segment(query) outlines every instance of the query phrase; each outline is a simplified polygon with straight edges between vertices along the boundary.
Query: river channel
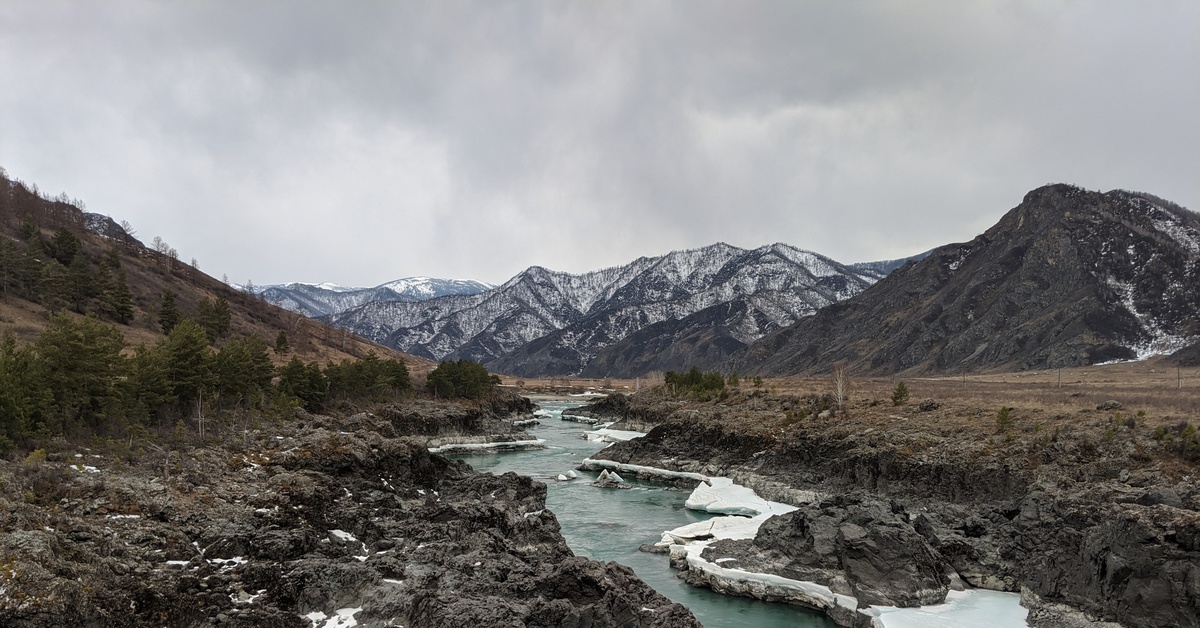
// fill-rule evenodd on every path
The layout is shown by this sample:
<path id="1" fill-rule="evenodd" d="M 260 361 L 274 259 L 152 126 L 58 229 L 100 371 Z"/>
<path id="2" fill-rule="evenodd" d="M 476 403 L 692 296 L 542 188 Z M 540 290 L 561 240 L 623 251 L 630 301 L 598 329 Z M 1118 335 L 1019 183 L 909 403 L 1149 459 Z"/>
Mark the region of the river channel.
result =
<path id="1" fill-rule="evenodd" d="M 546 449 L 481 455 L 457 456 L 479 471 L 499 474 L 511 471 L 548 483 L 547 506 L 557 517 L 567 543 L 576 554 L 600 561 L 615 561 L 633 568 L 639 577 L 665 596 L 688 607 L 704 626 L 711 628 L 751 626 L 755 628 L 834 628 L 834 624 L 822 615 L 797 607 L 717 594 L 708 589 L 688 586 L 670 569 L 665 555 L 644 553 L 637 550 L 641 544 L 658 542 L 663 531 L 705 519 L 711 516 L 683 508 L 689 493 L 661 485 L 630 480 L 632 490 L 601 489 L 589 486 L 596 474 L 577 470 L 580 478 L 565 482 L 555 481 L 556 477 L 576 468 L 582 460 L 603 448 L 604 444 L 586 441 L 579 435 L 590 426 L 560 420 L 562 410 L 582 404 L 562 401 L 538 401 L 542 409 L 541 424 L 527 428 L 530 433 L 546 441 Z"/>

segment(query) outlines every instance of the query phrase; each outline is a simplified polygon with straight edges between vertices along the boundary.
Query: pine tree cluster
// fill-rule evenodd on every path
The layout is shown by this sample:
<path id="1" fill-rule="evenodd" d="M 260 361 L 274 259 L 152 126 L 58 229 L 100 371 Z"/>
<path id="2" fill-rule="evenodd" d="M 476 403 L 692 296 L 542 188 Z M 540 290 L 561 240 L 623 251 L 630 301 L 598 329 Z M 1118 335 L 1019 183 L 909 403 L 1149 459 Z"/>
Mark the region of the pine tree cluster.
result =
<path id="1" fill-rule="evenodd" d="M 313 410 L 326 400 L 378 401 L 412 391 L 407 367 L 401 361 L 380 359 L 372 353 L 363 359 L 322 367 L 295 359 L 280 369 L 278 385 L 272 383 L 277 373 L 270 359 L 268 343 L 256 335 L 228 340 L 218 350 L 211 347 L 205 325 L 185 317 L 159 342 L 130 349 L 116 327 L 91 318 L 59 313 L 33 344 L 20 347 L 10 333 L 0 341 L 0 451 L 23 445 L 32 439 L 87 436 L 122 437 L 205 415 L 236 410 L 264 411 L 273 404 L 294 399 Z"/>

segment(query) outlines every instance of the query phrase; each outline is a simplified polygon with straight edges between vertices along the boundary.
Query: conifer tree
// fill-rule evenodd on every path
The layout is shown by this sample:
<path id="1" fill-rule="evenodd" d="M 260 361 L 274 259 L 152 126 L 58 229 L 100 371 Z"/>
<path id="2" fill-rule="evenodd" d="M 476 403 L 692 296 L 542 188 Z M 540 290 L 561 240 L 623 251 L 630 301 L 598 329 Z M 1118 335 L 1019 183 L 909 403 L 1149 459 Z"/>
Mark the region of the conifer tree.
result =
<path id="1" fill-rule="evenodd" d="M 287 352 L 289 349 L 288 337 L 285 330 L 280 330 L 277 335 L 274 348 L 276 354 L 282 354 Z"/>
<path id="2" fill-rule="evenodd" d="M 228 333 L 231 321 L 231 316 L 229 302 L 222 298 L 212 299 L 206 297 L 201 300 L 197 307 L 197 320 L 204 329 L 211 344 Z"/>
<path id="3" fill-rule="evenodd" d="M 255 393 L 268 390 L 275 371 L 269 357 L 267 343 L 256 335 L 228 342 L 217 354 L 215 360 L 216 384 L 217 390 L 223 395 L 245 399 Z"/>
<path id="4" fill-rule="evenodd" d="M 300 400 L 307 409 L 316 409 L 326 397 L 327 387 L 327 382 L 318 364 L 314 363 L 306 365 L 299 357 L 293 357 L 280 371 L 279 390 L 284 393 Z"/>
<path id="5" fill-rule="evenodd" d="M 69 271 L 54 259 L 48 259 L 41 266 L 36 288 L 39 301 L 51 311 L 57 311 L 71 305 L 71 280 Z"/>
<path id="6" fill-rule="evenodd" d="M 94 425 L 103 418 L 105 410 L 118 395 L 116 383 L 123 369 L 121 351 L 124 347 L 123 335 L 114 328 L 88 317 L 75 321 L 65 313 L 54 316 L 35 343 L 35 350 L 42 367 L 41 377 L 52 396 L 51 409 L 57 425 L 51 426 L 59 435 L 85 422 Z"/>
<path id="7" fill-rule="evenodd" d="M 15 338 L 11 332 L 6 332 L 0 343 L 0 453 L 4 453 L 15 446 L 31 428 L 35 416 L 40 412 L 43 396 L 39 394 L 42 382 L 34 368 L 34 357 L 29 347 L 18 347 Z"/>
<path id="8" fill-rule="evenodd" d="M 184 319 L 174 326 L 166 340 L 167 368 L 169 379 L 172 385 L 172 393 L 180 404 L 187 404 L 199 398 L 202 390 L 211 389 L 212 369 L 212 357 L 204 331 L 198 323 L 189 319 Z"/>
<path id="9" fill-rule="evenodd" d="M 51 240 L 48 252 L 64 266 L 69 266 L 80 251 L 81 247 L 81 243 L 78 237 L 65 228 L 59 228 L 55 233 Z"/>
<path id="10" fill-rule="evenodd" d="M 0 237 L 0 297 L 7 301 L 10 287 L 15 287 L 16 283 L 16 273 L 18 254 L 16 247 L 7 237 Z"/>
<path id="11" fill-rule="evenodd" d="M 110 286 L 107 292 L 102 295 L 103 303 L 103 310 L 115 321 L 122 324 L 127 324 L 133 319 L 133 304 L 132 295 L 128 286 L 126 273 L 124 268 L 119 268 L 116 279 Z"/>
<path id="12" fill-rule="evenodd" d="M 176 306 L 174 293 L 166 290 L 163 294 L 158 319 L 159 324 L 164 334 L 170 334 L 173 329 L 179 324 L 182 318 L 181 314 Z"/>
<path id="13" fill-rule="evenodd" d="M 137 347 L 131 361 L 131 372 L 128 382 L 129 387 L 137 401 L 144 410 L 151 413 L 165 406 L 173 406 L 176 402 L 168 367 L 168 358 L 165 339 L 156 345 Z"/>
<path id="14" fill-rule="evenodd" d="M 71 309 L 80 313 L 84 313 L 91 298 L 97 294 L 96 289 L 100 287 L 91 274 L 86 256 L 81 253 L 77 253 L 71 259 L 67 271 L 67 298 Z"/>

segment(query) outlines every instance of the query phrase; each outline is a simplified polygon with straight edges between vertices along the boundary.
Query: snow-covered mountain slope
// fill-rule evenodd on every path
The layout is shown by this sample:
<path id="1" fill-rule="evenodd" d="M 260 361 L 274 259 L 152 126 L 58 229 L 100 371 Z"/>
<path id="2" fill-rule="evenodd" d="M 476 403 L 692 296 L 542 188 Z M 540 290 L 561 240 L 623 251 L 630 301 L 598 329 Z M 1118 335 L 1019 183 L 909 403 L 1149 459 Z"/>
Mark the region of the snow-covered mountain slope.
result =
<path id="1" fill-rule="evenodd" d="M 825 309 L 785 329 L 771 333 L 722 365 L 729 370 L 775 374 L 827 372 L 831 364 L 845 360 L 859 373 L 927 372 L 1042 369 L 1171 354 L 1200 343 L 1200 215 L 1151 195 L 1119 190 L 1101 193 L 1058 183 L 1033 190 L 995 225 L 968 243 L 941 246 L 921 261 L 900 268 L 858 296 Z"/>
<path id="2" fill-rule="evenodd" d="M 444 296 L 476 294 L 494 288 L 489 284 L 468 280 L 439 279 L 424 277 L 412 277 L 392 281 L 370 288 L 355 288 L 326 283 L 317 284 L 295 283 L 263 286 L 256 289 L 266 300 L 287 309 L 312 317 L 320 317 L 333 315 L 370 302 L 387 301 L 416 302 Z"/>
<path id="3" fill-rule="evenodd" d="M 659 323 L 683 319 L 708 308 L 738 300 L 745 303 L 746 313 L 728 322 L 730 336 L 746 344 L 825 305 L 857 294 L 876 280 L 874 275 L 860 272 L 817 254 L 778 243 L 748 251 L 719 242 L 708 247 L 637 259 L 629 264 L 576 275 L 532 267 L 493 290 L 470 296 L 441 297 L 418 303 L 373 302 L 332 317 L 333 324 L 407 352 L 433 359 L 467 358 L 479 361 L 495 370 L 524 376 L 579 373 L 600 351 L 640 330 Z"/>

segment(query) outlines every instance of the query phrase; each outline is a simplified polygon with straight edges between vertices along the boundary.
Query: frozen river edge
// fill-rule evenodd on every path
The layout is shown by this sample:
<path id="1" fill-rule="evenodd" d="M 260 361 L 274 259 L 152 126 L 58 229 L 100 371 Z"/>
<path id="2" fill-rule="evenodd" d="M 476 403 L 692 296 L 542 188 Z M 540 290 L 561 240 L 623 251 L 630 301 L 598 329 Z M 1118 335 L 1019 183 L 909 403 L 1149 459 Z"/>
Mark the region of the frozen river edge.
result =
<path id="1" fill-rule="evenodd" d="M 753 539 L 764 522 L 772 516 L 793 511 L 797 506 L 762 499 L 750 489 L 735 483 L 729 478 L 588 458 L 580 464 L 580 469 L 614 471 L 647 480 L 676 484 L 698 482 L 685 506 L 691 509 L 722 515 L 711 520 L 691 524 L 664 532 L 658 546 L 668 550 L 673 566 L 688 570 L 690 582 L 708 586 L 718 592 L 772 601 L 780 601 L 820 610 L 842 625 L 866 625 L 876 628 L 941 627 L 1027 627 L 1027 610 L 1020 606 L 1019 594 L 975 589 L 949 592 L 944 603 L 911 608 L 868 605 L 860 609 L 857 597 L 836 593 L 825 585 L 730 567 L 722 564 L 736 561 L 737 557 L 705 556 L 705 551 L 718 541 Z"/>

